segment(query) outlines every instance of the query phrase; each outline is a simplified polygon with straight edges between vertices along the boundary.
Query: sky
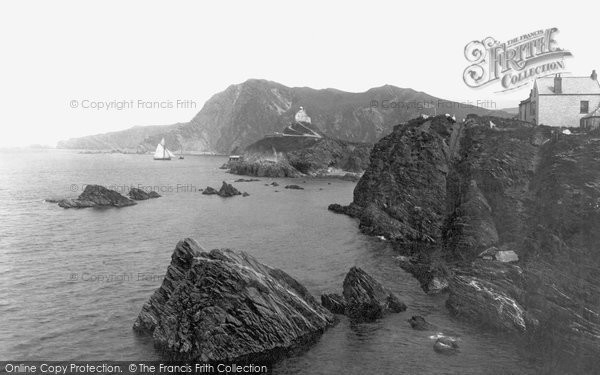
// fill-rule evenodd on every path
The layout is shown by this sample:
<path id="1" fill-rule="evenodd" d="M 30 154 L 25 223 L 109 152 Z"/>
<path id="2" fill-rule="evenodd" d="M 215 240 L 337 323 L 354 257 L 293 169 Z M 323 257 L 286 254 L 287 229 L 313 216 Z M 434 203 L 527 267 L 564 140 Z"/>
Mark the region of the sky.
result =
<path id="1" fill-rule="evenodd" d="M 462 102 L 491 99 L 499 108 L 515 106 L 528 95 L 529 87 L 507 93 L 498 94 L 499 85 L 476 90 L 463 83 L 463 72 L 469 64 L 464 55 L 464 48 L 470 42 L 492 36 L 502 42 L 539 29 L 557 27 L 561 32 L 555 37 L 560 47 L 570 50 L 574 56 L 566 61 L 566 70 L 576 75 L 589 75 L 594 68 L 600 71 L 600 50 L 589 22 L 600 9 L 599 3 L 571 1 L 567 4 L 537 1 L 482 2 L 478 1 L 437 1 L 403 3 L 398 1 L 308 1 L 296 2 L 272 1 L 75 1 L 20 1 L 0 1 L 0 129 L 0 147 L 42 144 L 53 146 L 62 139 L 125 129 L 137 125 L 169 124 L 189 121 L 210 97 L 231 85 L 252 78 L 268 79 L 289 86 L 302 86 L 360 92 L 386 84 L 415 89 L 442 98 Z"/>

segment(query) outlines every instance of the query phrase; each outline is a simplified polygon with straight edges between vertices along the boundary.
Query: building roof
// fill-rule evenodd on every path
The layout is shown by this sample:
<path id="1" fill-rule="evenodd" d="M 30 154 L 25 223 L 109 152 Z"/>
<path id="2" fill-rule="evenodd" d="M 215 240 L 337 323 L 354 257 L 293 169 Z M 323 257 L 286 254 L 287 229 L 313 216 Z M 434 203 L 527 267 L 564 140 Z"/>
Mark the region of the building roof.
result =
<path id="1" fill-rule="evenodd" d="M 562 94 L 600 94 L 600 85 L 597 80 L 594 80 L 588 76 L 586 77 L 562 77 Z M 535 83 L 539 94 L 544 95 L 555 95 L 554 88 L 554 76 L 549 77 L 544 77 L 536 79 Z"/>

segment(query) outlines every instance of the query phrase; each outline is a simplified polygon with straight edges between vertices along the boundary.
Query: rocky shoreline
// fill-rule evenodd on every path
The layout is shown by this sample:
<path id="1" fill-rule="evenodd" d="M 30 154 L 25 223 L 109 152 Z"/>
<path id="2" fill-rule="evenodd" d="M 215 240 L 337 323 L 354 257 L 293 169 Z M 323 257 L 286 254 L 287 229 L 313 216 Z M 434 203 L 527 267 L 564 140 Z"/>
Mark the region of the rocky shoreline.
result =
<path id="1" fill-rule="evenodd" d="M 393 132 L 379 141 L 373 148 L 369 166 L 354 190 L 353 202 L 348 206 L 330 205 L 329 210 L 357 218 L 362 232 L 388 239 L 397 252 L 399 264 L 418 279 L 426 293 L 448 293 L 447 308 L 456 316 L 495 330 L 514 333 L 527 340 L 536 340 L 541 350 L 555 350 L 556 358 L 577 357 L 583 369 L 590 369 L 600 338 L 600 312 L 598 308 L 600 281 L 591 270 L 600 268 L 593 253 L 600 236 L 596 229 L 600 227 L 600 189 L 597 184 L 600 179 L 600 143 L 593 136 L 585 134 L 561 135 L 555 129 L 502 118 L 469 116 L 459 124 L 447 115 L 430 118 L 421 117 L 395 127 Z"/>

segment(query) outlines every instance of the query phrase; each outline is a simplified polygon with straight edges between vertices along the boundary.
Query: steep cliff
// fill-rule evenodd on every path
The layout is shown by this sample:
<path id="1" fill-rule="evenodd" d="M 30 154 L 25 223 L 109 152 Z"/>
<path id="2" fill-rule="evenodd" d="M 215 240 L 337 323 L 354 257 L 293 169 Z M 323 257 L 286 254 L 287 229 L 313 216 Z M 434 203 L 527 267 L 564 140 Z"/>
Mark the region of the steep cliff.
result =
<path id="1" fill-rule="evenodd" d="M 363 232 L 387 237 L 403 255 L 400 264 L 420 280 L 425 290 L 437 292 L 448 289 L 448 309 L 458 316 L 499 330 L 525 333 L 543 352 L 556 354 L 553 362 L 569 356 L 582 372 L 596 361 L 600 346 L 600 259 L 598 251 L 600 221 L 600 140 L 588 134 L 563 135 L 554 129 L 502 118 L 469 116 L 466 121 L 456 123 L 443 115 L 433 118 L 417 118 L 397 127 L 373 147 L 369 167 L 355 188 L 353 202 L 347 207 L 332 205 L 329 209 L 358 217 Z"/>
<path id="2" fill-rule="evenodd" d="M 304 107 L 314 123 L 318 123 L 326 136 L 347 141 L 372 143 L 390 131 L 393 125 L 416 116 L 423 112 L 433 113 L 435 109 L 423 109 L 424 103 L 434 103 L 438 112 L 450 112 L 461 118 L 469 113 L 486 114 L 494 113 L 503 116 L 512 116 L 504 112 L 488 110 L 449 101 L 445 101 L 415 90 L 400 88 L 388 85 L 371 89 L 362 93 L 351 93 L 333 89 L 316 90 L 304 87 L 291 88 L 272 81 L 253 79 L 233 85 L 211 97 L 196 116 L 189 122 L 170 126 L 164 129 L 152 128 L 145 133 L 136 128 L 124 131 L 72 139 L 59 143 L 59 148 L 112 149 L 128 149 L 152 152 L 163 137 L 172 150 L 182 149 L 186 152 L 207 152 L 228 153 L 236 147 L 243 148 L 276 131 L 280 131 L 293 121 L 300 106 Z"/>

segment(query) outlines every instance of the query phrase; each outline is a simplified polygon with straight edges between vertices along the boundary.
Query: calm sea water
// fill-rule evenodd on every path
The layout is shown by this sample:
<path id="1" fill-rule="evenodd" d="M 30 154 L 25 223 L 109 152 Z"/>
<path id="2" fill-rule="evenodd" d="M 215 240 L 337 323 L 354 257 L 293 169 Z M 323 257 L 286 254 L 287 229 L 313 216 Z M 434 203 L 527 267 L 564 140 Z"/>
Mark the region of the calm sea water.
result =
<path id="1" fill-rule="evenodd" d="M 352 265 L 362 267 L 397 294 L 409 307 L 407 312 L 388 316 L 374 323 L 351 325 L 345 319 L 324 334 L 318 343 L 302 354 L 276 364 L 274 372 L 280 374 L 524 374 L 535 370 L 521 348 L 508 339 L 484 332 L 448 317 L 444 304 L 445 296 L 426 296 L 413 278 L 397 266 L 393 252 L 386 243 L 360 234 L 353 219 L 326 211 L 329 202 L 350 203 L 355 183 L 336 180 L 294 180 L 306 190 L 285 190 L 282 186 L 290 181 L 278 180 L 280 187 L 264 186 L 274 179 L 234 185 L 251 196 L 225 199 L 215 196 L 205 196 L 195 190 L 209 185 L 218 188 L 223 180 L 231 182 L 238 177 L 217 168 L 226 160 L 221 157 L 188 156 L 183 160 L 159 162 L 146 155 L 88 154 L 54 150 L 34 152 L 0 153 L 0 360 L 44 359 L 49 360 L 160 360 L 149 339 L 134 334 L 132 325 L 143 304 L 160 284 L 176 242 L 185 237 L 194 237 L 205 249 L 228 248 L 244 250 L 266 264 L 283 269 L 300 281 L 316 296 L 323 292 L 339 292 L 345 274 Z M 45 198 L 77 196 L 83 184 L 101 184 L 118 190 L 125 186 L 154 186 L 162 190 L 163 197 L 126 208 L 66 210 L 45 202 Z M 406 320 L 416 314 L 423 315 L 443 333 L 461 336 L 461 353 L 452 357 L 433 352 L 431 333 L 412 330 Z"/>

